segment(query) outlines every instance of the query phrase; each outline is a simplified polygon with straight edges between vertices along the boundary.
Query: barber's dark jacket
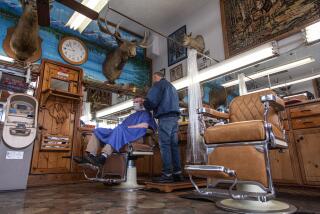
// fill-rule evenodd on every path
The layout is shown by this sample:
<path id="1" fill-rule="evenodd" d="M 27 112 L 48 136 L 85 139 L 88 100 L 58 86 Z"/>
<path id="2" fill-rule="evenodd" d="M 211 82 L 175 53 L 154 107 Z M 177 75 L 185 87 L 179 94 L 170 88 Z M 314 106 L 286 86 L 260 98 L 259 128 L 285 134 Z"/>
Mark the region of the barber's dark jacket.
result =
<path id="1" fill-rule="evenodd" d="M 147 110 L 152 111 L 153 111 L 154 115 L 154 117 L 160 119 L 160 118 L 171 117 L 177 117 L 180 115 L 179 102 L 178 94 L 174 86 L 169 82 L 165 79 L 163 78 L 158 82 L 154 83 L 154 84 L 149 91 L 146 98 L 144 102 L 144 106 Z"/>

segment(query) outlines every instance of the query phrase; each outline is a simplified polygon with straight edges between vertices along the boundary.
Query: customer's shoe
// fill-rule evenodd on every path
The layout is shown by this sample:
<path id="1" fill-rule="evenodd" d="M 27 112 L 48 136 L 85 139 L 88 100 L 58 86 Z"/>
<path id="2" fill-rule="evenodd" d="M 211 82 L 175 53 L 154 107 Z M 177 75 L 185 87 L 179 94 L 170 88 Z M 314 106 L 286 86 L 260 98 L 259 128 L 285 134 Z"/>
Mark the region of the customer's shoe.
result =
<path id="1" fill-rule="evenodd" d="M 72 159 L 74 161 L 78 164 L 83 164 L 88 162 L 82 157 L 77 156 L 73 156 Z"/>
<path id="2" fill-rule="evenodd" d="M 182 173 L 178 173 L 180 174 L 173 174 L 173 178 L 174 182 L 181 182 L 185 181 L 185 178 Z"/>
<path id="3" fill-rule="evenodd" d="M 89 154 L 84 155 L 84 161 L 87 163 L 91 164 L 95 166 L 99 166 L 99 161 L 98 163 L 97 157 L 89 153 Z"/>
<path id="4" fill-rule="evenodd" d="M 97 162 L 99 166 L 103 166 L 105 163 L 107 158 L 103 155 L 98 155 L 100 156 L 95 157 L 96 161 Z"/>
<path id="5" fill-rule="evenodd" d="M 163 174 L 162 173 L 161 177 L 157 177 L 152 179 L 153 182 L 158 183 L 173 183 L 174 181 L 172 175 L 168 175 L 170 176 Z"/>

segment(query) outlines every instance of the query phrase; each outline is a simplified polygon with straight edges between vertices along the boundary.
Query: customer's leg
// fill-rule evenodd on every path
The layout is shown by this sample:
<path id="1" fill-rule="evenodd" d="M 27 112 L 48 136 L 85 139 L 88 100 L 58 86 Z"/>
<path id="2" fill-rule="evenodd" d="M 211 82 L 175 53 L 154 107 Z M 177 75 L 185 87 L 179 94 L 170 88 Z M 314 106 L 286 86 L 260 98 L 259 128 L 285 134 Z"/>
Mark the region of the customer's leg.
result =
<path id="1" fill-rule="evenodd" d="M 159 142 L 161 155 L 162 163 L 162 173 L 165 175 L 170 176 L 172 173 L 172 161 L 171 156 L 172 158 L 171 151 L 171 147 L 170 143 L 171 139 L 171 127 L 169 126 L 168 125 L 166 118 L 164 118 L 159 120 L 159 131 L 158 129 L 159 137 Z"/>
<path id="2" fill-rule="evenodd" d="M 109 144 L 105 144 L 105 147 L 104 145 L 101 151 L 101 153 L 107 155 L 105 156 L 109 156 L 113 153 L 113 149 L 111 145 Z"/>
<path id="3" fill-rule="evenodd" d="M 100 148 L 100 142 L 95 135 L 96 134 L 92 134 L 92 135 L 88 143 L 85 151 L 91 154 L 92 155 L 96 156 L 97 154 L 98 149 Z"/>
<path id="4" fill-rule="evenodd" d="M 95 157 L 94 160 L 95 158 L 95 164 L 93 165 L 103 166 L 105 163 L 108 157 L 112 154 L 113 150 L 112 146 L 110 144 L 106 144 L 102 147 L 101 154 Z"/>
<path id="5" fill-rule="evenodd" d="M 171 135 L 171 153 L 172 157 L 173 173 L 175 174 L 179 174 L 183 171 L 181 169 L 180 152 L 178 138 L 178 118 L 172 118 L 171 123 L 172 130 Z"/>

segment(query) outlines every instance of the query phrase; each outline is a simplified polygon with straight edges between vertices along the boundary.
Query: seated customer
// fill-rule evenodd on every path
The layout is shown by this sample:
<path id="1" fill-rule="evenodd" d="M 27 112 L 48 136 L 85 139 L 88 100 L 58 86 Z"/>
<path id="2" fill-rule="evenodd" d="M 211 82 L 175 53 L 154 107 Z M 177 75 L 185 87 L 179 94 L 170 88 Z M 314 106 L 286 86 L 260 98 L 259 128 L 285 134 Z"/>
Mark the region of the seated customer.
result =
<path id="1" fill-rule="evenodd" d="M 86 148 L 86 154 L 82 163 L 89 163 L 98 166 L 103 166 L 108 156 L 112 154 L 113 150 L 119 151 L 122 147 L 129 143 L 137 140 L 144 136 L 148 127 L 155 131 L 157 126 L 150 112 L 145 110 L 142 105 L 134 101 L 134 109 L 136 112 L 127 117 L 123 122 L 113 129 L 101 128 L 96 128 L 93 132 L 91 139 L 90 139 Z M 101 145 L 102 149 L 100 155 L 97 155 L 97 151 Z M 78 163 L 80 161 L 75 159 Z"/>

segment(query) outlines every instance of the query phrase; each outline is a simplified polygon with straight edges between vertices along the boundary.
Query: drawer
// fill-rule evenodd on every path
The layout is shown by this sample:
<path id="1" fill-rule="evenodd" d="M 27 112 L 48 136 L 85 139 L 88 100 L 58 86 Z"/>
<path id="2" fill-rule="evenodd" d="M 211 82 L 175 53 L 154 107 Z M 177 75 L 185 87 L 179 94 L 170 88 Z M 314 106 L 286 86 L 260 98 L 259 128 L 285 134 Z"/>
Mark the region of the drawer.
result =
<path id="1" fill-rule="evenodd" d="M 320 116 L 311 116 L 313 117 L 308 117 L 292 119 L 292 128 L 294 129 L 298 129 L 311 128 L 320 126 Z"/>
<path id="2" fill-rule="evenodd" d="M 188 125 L 180 125 L 179 127 L 179 131 L 182 132 L 187 132 L 188 130 Z"/>
<path id="3" fill-rule="evenodd" d="M 295 118 L 309 116 L 320 114 L 320 103 L 313 103 L 315 104 L 310 104 L 298 107 L 293 107 L 295 108 L 290 109 L 290 112 L 291 118 Z"/>

